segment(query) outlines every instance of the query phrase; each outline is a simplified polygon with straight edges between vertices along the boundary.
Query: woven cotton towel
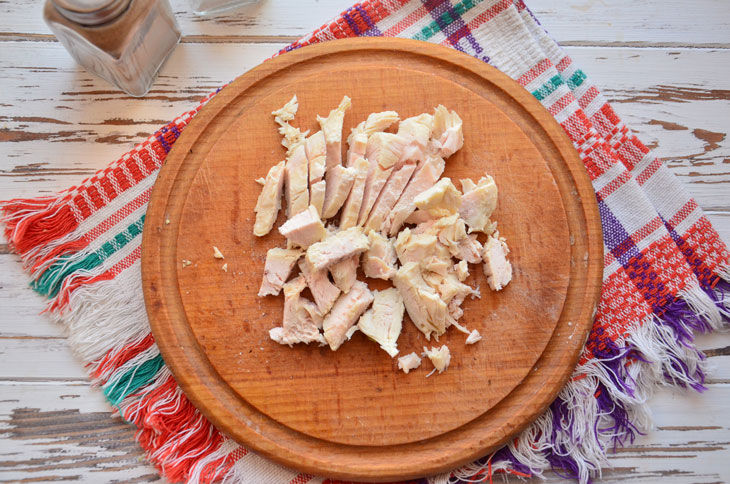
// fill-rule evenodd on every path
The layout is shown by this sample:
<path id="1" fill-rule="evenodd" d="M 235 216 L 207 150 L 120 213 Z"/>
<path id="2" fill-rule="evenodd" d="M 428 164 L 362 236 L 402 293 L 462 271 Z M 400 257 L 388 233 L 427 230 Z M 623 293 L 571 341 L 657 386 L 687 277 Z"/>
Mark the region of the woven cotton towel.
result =
<path id="1" fill-rule="evenodd" d="M 320 41 L 353 36 L 397 36 L 444 44 L 488 62 L 517 81 L 543 104 L 570 136 L 595 187 L 604 231 L 605 259 L 603 291 L 595 322 L 575 375 L 544 414 L 507 447 L 449 474 L 427 478 L 431 483 L 490 478 L 496 472 L 539 476 L 549 468 L 584 482 L 601 472 L 607 450 L 632 439 L 649 424 L 644 403 L 652 388 L 660 382 L 703 389 L 702 355 L 693 346 L 693 332 L 717 329 L 730 320 L 730 254 L 702 212 L 660 160 L 633 135 L 586 76 L 556 44 L 520 0 L 370 0 L 352 7 L 328 24 L 288 47 L 286 51 Z M 136 436 L 150 460 L 169 481 L 206 482 L 298 483 L 326 481 L 281 467 L 247 451 L 217 431 L 187 400 L 163 362 L 149 329 L 140 284 L 141 233 L 150 190 L 170 148 L 206 99 L 195 109 L 169 123 L 114 163 L 84 182 L 52 197 L 2 202 L 6 233 L 12 248 L 21 255 L 36 290 L 49 298 L 49 313 L 68 329 L 70 343 L 114 408 L 138 429 Z"/>

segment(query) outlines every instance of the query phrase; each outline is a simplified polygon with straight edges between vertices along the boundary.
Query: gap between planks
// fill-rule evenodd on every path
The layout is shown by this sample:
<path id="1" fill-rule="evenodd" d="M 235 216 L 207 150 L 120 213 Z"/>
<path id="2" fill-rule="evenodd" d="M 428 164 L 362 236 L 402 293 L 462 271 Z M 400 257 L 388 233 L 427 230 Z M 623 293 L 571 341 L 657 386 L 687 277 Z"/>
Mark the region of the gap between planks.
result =
<path id="1" fill-rule="evenodd" d="M 564 47 L 587 47 L 663 49 L 668 48 L 693 49 L 730 49 L 730 43 L 695 43 L 673 42 L 625 41 L 564 41 L 559 44 Z M 182 35 L 181 43 L 245 43 L 249 44 L 268 43 L 292 43 L 303 36 L 272 35 L 268 36 L 256 35 L 225 35 L 221 36 L 203 35 Z M 0 32 L 0 41 L 35 42 L 58 42 L 53 34 L 40 34 L 16 32 Z"/>

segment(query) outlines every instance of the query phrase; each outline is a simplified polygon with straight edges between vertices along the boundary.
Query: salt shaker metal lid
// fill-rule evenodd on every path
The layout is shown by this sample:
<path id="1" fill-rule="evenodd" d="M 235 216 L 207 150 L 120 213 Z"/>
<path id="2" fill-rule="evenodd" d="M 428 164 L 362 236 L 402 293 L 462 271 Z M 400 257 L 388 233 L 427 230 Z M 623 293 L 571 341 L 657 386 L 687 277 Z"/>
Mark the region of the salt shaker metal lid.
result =
<path id="1" fill-rule="evenodd" d="M 131 0 L 51 0 L 54 6 L 60 14 L 72 21 L 82 25 L 90 26 L 99 25 L 110 21 L 116 18 L 124 12 L 129 6 Z"/>

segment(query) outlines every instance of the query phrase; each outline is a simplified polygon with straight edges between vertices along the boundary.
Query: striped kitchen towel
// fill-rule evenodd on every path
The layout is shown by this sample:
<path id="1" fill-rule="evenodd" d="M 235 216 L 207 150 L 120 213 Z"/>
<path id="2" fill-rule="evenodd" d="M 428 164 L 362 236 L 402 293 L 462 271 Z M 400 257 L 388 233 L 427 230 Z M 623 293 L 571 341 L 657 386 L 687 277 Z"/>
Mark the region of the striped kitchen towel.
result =
<path id="1" fill-rule="evenodd" d="M 549 469 L 584 482 L 599 474 L 610 449 L 630 441 L 650 424 L 644 402 L 658 383 L 703 389 L 703 356 L 693 345 L 693 333 L 713 331 L 730 320 L 730 254 L 698 206 L 661 161 L 628 129 L 598 90 L 544 30 L 522 0 L 370 0 L 359 3 L 313 33 L 287 47 L 287 51 L 318 42 L 354 36 L 398 36 L 442 44 L 472 55 L 500 69 L 533 94 L 565 130 L 583 161 L 594 186 L 603 225 L 605 251 L 603 291 L 593 328 L 574 376 L 542 416 L 505 448 L 447 474 L 422 479 L 432 483 L 489 480 L 495 472 L 538 477 Z M 170 482 L 206 482 L 301 483 L 327 480 L 285 469 L 247 451 L 214 428 L 186 399 L 161 357 L 147 322 L 140 281 L 140 250 L 142 227 L 152 186 L 170 148 L 207 99 L 197 107 L 167 124 L 124 156 L 79 185 L 51 197 L 2 202 L 6 236 L 31 275 L 33 289 L 49 298 L 48 313 L 67 328 L 72 349 L 86 364 L 92 378 L 123 418 L 138 428 L 136 435 L 150 460 Z"/>

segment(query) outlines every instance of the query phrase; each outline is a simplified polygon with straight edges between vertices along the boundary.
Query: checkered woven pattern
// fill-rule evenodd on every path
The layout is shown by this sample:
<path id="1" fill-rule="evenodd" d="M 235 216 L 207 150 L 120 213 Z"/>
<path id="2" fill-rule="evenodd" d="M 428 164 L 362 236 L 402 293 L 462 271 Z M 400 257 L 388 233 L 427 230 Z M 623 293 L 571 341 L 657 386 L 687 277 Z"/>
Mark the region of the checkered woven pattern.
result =
<path id="1" fill-rule="evenodd" d="M 448 474 L 427 478 L 431 482 L 490 479 L 496 471 L 524 476 L 539 475 L 548 467 L 585 482 L 600 470 L 609 447 L 633 438 L 644 422 L 642 410 L 647 388 L 661 380 L 702 389 L 702 356 L 692 346 L 692 331 L 708 331 L 724 325 L 730 314 L 727 292 L 729 252 L 698 206 L 661 161 L 629 130 L 598 90 L 546 32 L 521 0 L 371 0 L 356 4 L 329 23 L 284 49 L 282 53 L 318 42 L 356 36 L 396 36 L 443 44 L 487 62 L 513 78 L 543 104 L 570 137 L 594 185 L 603 226 L 605 258 L 603 291 L 592 331 L 573 379 L 541 418 L 508 446 L 487 457 Z M 137 438 L 161 473 L 171 481 L 212 482 L 225 479 L 235 482 L 308 483 L 334 482 L 283 468 L 249 452 L 218 432 L 189 402 L 166 367 L 148 327 L 140 286 L 141 232 L 152 186 L 171 146 L 208 98 L 193 110 L 172 121 L 108 167 L 81 184 L 52 197 L 2 202 L 7 237 L 31 274 L 34 289 L 50 298 L 49 312 L 69 329 L 71 347 L 88 366 L 92 378 L 123 417 L 138 427 Z"/>

